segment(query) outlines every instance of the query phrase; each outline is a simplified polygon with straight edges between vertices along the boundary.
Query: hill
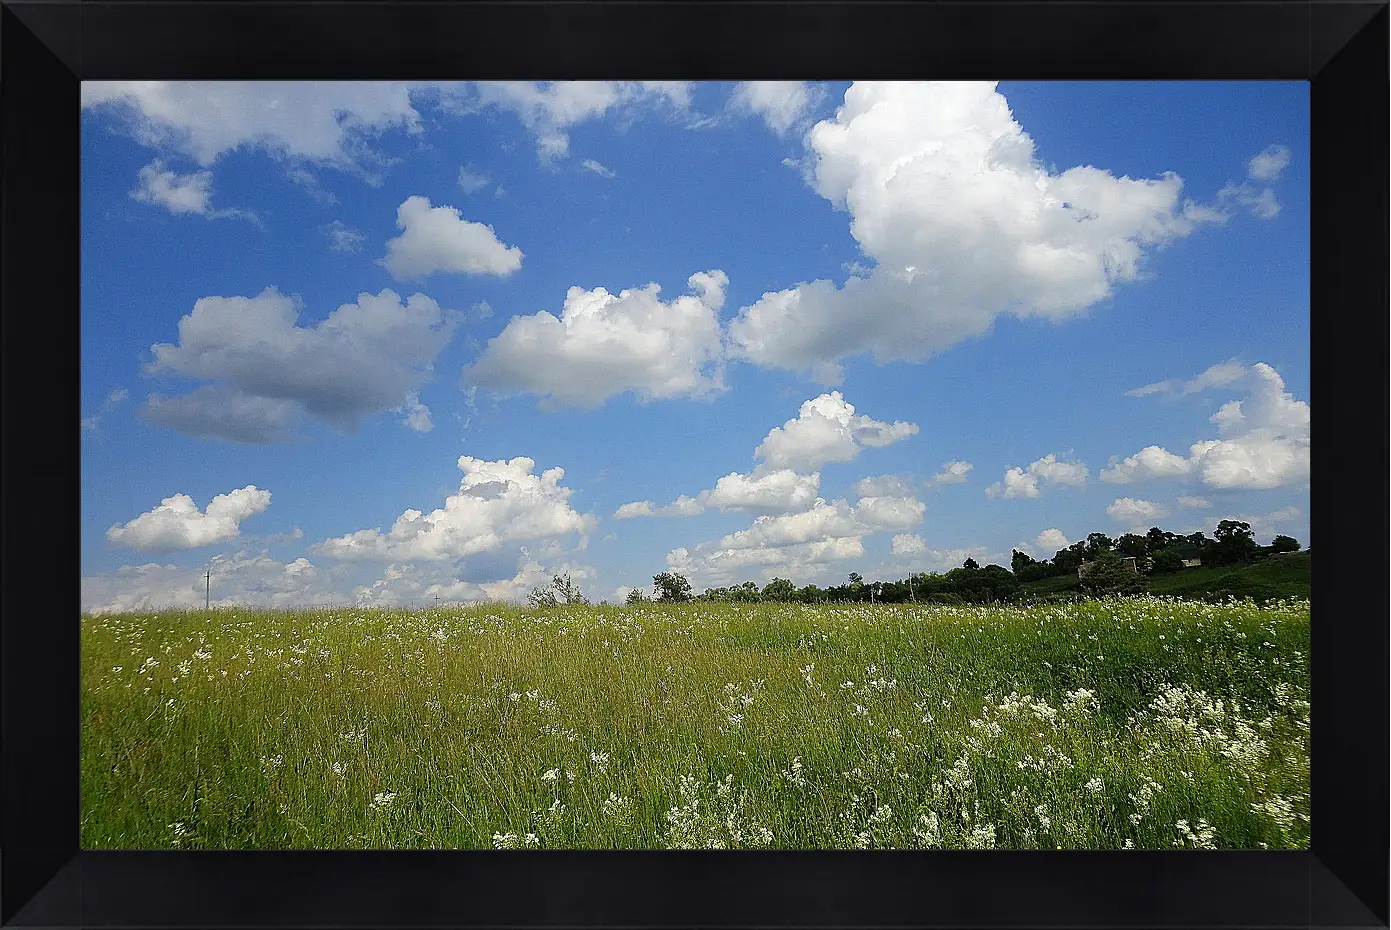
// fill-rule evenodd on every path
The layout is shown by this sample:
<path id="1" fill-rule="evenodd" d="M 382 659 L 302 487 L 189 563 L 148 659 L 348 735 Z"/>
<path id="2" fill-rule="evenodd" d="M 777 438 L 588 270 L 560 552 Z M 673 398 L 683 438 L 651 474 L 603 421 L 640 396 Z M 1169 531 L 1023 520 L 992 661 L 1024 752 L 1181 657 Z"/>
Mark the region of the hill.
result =
<path id="1" fill-rule="evenodd" d="M 1260 601 L 1284 598 L 1308 598 L 1310 594 L 1310 552 L 1304 551 L 1278 555 L 1247 565 L 1203 567 L 1188 569 L 1171 574 L 1149 576 L 1148 593 L 1204 600 L 1219 600 L 1231 595 Z M 1022 593 L 1036 595 L 1080 592 L 1076 575 L 1067 575 L 1023 583 Z"/>

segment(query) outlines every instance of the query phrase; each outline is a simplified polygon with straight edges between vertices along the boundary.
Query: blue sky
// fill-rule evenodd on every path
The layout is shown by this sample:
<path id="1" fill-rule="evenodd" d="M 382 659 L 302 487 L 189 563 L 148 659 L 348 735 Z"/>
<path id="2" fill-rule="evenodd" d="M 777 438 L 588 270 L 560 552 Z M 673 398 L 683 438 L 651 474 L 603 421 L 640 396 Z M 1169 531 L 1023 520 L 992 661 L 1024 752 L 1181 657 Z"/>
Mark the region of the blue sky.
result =
<path id="1" fill-rule="evenodd" d="M 1309 541 L 1308 89 L 1305 83 L 694 84 L 83 84 L 82 562 L 84 610 L 201 604 L 205 568 L 217 602 L 281 606 L 515 599 L 566 570 L 593 600 L 616 598 L 672 568 L 703 587 L 780 576 L 819 584 L 955 567 L 967 556 L 1007 564 L 1012 547 L 1043 557 L 1092 531 L 1207 530 L 1227 516 L 1248 520 L 1262 543 L 1278 532 Z"/>

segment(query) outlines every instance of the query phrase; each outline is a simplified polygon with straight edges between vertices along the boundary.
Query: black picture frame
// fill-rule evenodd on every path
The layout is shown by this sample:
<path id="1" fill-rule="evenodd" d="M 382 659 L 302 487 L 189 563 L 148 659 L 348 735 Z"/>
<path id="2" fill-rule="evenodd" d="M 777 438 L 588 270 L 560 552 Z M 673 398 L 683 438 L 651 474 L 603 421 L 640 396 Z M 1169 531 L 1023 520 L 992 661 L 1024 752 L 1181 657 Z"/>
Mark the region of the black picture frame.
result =
<path id="1" fill-rule="evenodd" d="M 787 3 L 85 2 L 3 0 L 0 4 L 0 325 L 3 444 L 0 554 L 0 924 L 18 927 L 437 927 L 1386 927 L 1388 922 L 1388 625 L 1385 494 L 1379 469 L 1387 460 L 1388 290 L 1387 3 Z M 79 850 L 77 620 L 79 307 L 79 83 L 81 79 L 921 78 L 1310 80 L 1311 84 L 1312 398 L 1319 402 L 1310 500 L 1321 552 L 1312 633 L 1312 845 L 1308 852 L 495 852 L 127 852 Z"/>

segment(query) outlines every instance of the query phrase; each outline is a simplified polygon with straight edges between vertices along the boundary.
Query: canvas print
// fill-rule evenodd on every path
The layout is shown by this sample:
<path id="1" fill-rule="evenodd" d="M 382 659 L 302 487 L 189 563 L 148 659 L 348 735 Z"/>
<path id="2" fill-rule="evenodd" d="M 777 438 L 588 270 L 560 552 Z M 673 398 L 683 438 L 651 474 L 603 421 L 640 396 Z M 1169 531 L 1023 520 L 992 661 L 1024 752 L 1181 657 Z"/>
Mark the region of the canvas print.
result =
<path id="1" fill-rule="evenodd" d="M 81 845 L 93 849 L 1307 849 L 1310 835 L 1309 93 L 1307 83 L 612 82 L 420 83 L 84 82 L 82 89 L 81 524 Z"/>

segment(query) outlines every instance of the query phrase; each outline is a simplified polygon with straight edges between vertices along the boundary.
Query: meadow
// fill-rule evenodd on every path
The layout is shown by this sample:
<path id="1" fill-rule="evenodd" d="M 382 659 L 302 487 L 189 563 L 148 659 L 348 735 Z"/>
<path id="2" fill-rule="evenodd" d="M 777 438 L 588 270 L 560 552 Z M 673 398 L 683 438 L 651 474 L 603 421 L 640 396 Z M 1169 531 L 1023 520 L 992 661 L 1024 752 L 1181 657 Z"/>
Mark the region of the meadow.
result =
<path id="1" fill-rule="evenodd" d="M 1203 603 L 1147 596 L 1027 606 L 700 604 L 528 608 L 495 604 L 396 611 L 347 609 L 277 612 L 236 609 L 82 618 L 82 845 L 86 848 L 1307 848 L 1309 840 L 1309 601 Z"/>

